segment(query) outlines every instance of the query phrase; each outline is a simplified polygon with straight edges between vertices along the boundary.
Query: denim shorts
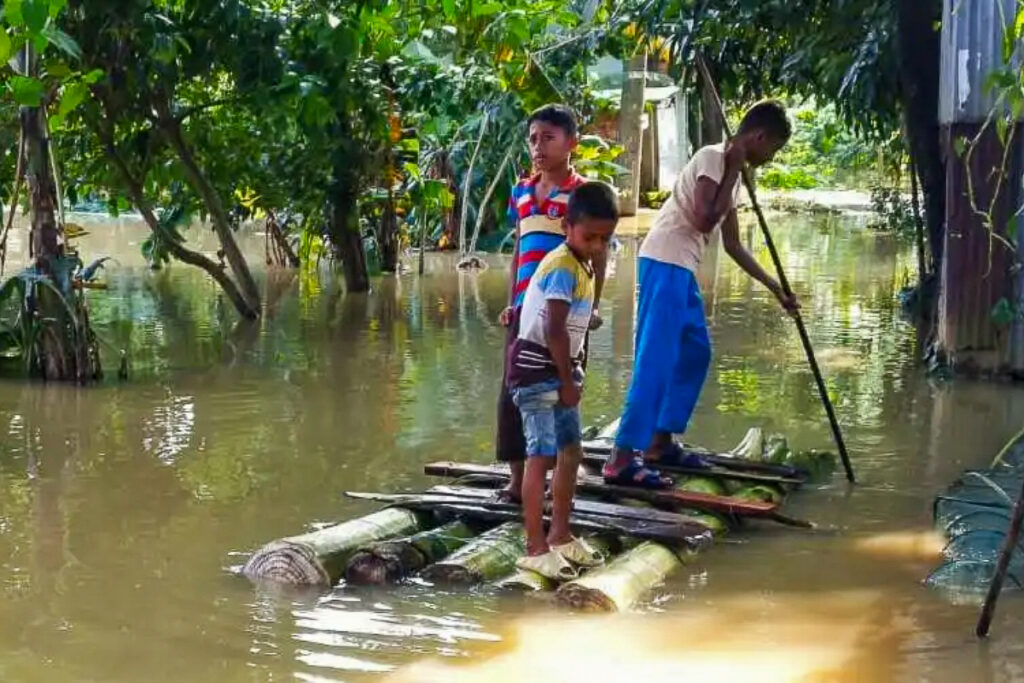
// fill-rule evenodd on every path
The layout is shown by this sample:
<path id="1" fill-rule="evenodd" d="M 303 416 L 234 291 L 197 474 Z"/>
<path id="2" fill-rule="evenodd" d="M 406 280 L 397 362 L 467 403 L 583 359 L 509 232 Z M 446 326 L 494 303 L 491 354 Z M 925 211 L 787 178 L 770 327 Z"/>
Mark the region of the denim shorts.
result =
<path id="1" fill-rule="evenodd" d="M 560 404 L 558 392 L 561 382 L 555 379 L 513 389 L 513 400 L 521 412 L 526 443 L 527 456 L 555 457 L 560 449 L 580 443 L 582 439 L 579 406 L 569 407 Z"/>

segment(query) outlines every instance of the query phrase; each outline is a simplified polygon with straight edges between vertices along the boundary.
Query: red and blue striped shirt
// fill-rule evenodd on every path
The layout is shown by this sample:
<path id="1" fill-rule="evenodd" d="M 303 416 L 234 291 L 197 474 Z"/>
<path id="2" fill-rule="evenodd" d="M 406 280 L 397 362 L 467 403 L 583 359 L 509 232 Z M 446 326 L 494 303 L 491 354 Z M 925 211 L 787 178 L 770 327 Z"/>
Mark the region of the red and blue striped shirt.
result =
<path id="1" fill-rule="evenodd" d="M 565 241 L 562 221 L 567 212 L 569 196 L 575 188 L 587 181 L 572 168 L 570 175 L 562 185 L 552 190 L 548 197 L 538 200 L 535 191 L 540 179 L 540 174 L 525 178 L 516 184 L 510 197 L 508 215 L 511 223 L 518 226 L 518 259 L 512 266 L 517 271 L 513 295 L 513 306 L 521 306 L 533 275 L 542 259 Z"/>

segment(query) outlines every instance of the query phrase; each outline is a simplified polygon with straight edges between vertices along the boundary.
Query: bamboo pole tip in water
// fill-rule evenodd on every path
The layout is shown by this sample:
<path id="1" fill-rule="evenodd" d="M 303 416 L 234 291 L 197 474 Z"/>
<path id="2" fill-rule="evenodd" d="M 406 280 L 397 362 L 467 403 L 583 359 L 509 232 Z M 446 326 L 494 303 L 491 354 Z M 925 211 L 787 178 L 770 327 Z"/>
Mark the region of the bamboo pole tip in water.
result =
<path id="1" fill-rule="evenodd" d="M 261 548 L 247 561 L 241 573 L 253 582 L 270 582 L 294 585 L 331 586 L 330 577 L 312 548 L 306 545 L 285 540 L 280 540 L 269 543 Z"/>

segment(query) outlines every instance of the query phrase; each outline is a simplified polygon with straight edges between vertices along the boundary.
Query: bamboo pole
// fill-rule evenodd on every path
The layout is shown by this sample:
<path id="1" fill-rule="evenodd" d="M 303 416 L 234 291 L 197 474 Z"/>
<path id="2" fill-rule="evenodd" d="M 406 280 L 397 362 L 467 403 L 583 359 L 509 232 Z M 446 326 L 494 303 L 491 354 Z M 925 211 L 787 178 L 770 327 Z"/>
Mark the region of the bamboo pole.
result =
<path id="1" fill-rule="evenodd" d="M 978 638 L 984 638 L 988 635 L 997 604 L 1017 542 L 1024 519 L 1024 481 L 1013 507 L 1011 522 L 1006 534 L 995 572 L 987 593 L 975 632 Z"/>
<path id="2" fill-rule="evenodd" d="M 808 333 L 802 317 L 798 311 L 792 314 L 797 327 L 805 353 L 815 379 L 821 401 L 825 409 L 836 444 L 849 482 L 855 483 L 855 476 L 835 412 L 814 353 Z M 742 179 L 751 200 L 752 207 L 758 219 L 760 228 L 774 264 L 779 281 L 784 293 L 789 297 L 793 294 L 763 213 L 757 200 L 755 189 L 748 169 L 744 166 L 742 173 Z M 706 64 L 701 54 L 697 53 L 696 58 L 698 67 L 714 98 L 727 140 L 732 137 L 729 124 L 725 114 L 724 106 L 715 88 Z"/>

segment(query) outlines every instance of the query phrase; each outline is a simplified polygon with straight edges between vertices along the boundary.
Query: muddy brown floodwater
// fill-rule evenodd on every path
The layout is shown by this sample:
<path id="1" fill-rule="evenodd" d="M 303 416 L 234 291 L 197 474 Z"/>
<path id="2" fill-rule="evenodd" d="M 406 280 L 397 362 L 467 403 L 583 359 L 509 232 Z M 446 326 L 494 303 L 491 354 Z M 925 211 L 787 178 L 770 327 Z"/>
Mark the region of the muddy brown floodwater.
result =
<path id="1" fill-rule="evenodd" d="M 800 295 L 861 483 L 851 490 L 841 478 L 796 495 L 789 511 L 821 525 L 812 532 L 760 525 L 730 538 L 679 573 L 634 614 L 604 618 L 568 615 L 539 600 L 444 592 L 416 583 L 393 591 L 338 590 L 325 595 L 266 596 L 224 570 L 270 539 L 371 509 L 341 497 L 343 490 L 400 490 L 426 485 L 422 463 L 446 457 L 489 461 L 502 335 L 494 321 L 504 301 L 506 277 L 501 259 L 480 275 L 457 274 L 448 258 L 432 257 L 425 279 L 408 274 L 380 279 L 369 296 L 343 296 L 335 279 L 300 273 L 260 273 L 267 313 L 257 327 L 236 326 L 233 313 L 199 272 L 177 265 L 158 274 L 145 270 L 137 251 L 144 234 L 130 221 L 91 221 L 83 252 L 118 257 L 105 273 L 111 290 L 89 294 L 110 370 L 116 367 L 116 348 L 130 348 L 132 381 L 89 390 L 0 382 L 0 680 L 5 682 L 98 681 L 304 681 L 611 680 L 1003 681 L 1024 678 L 1024 596 L 1006 595 L 989 642 L 978 644 L 972 634 L 976 607 L 955 604 L 919 585 L 936 558 L 929 532 L 931 499 L 966 467 L 985 465 L 1024 417 L 1024 391 L 1006 385 L 930 381 L 915 362 L 917 332 L 899 317 L 894 298 L 916 263 L 907 244 L 863 230 L 854 219 L 774 219 L 784 262 Z M 830 447 L 829 433 L 793 327 L 767 295 L 725 259 L 711 259 L 701 276 L 715 351 L 714 366 L 688 439 L 711 447 L 729 448 L 754 424 L 784 432 L 798 447 Z M 588 424 L 615 418 L 630 375 L 634 313 L 635 243 L 617 254 L 602 310 L 607 324 L 593 338 L 584 410 Z M 247 248 L 259 263 L 263 241 L 254 237 Z"/>

